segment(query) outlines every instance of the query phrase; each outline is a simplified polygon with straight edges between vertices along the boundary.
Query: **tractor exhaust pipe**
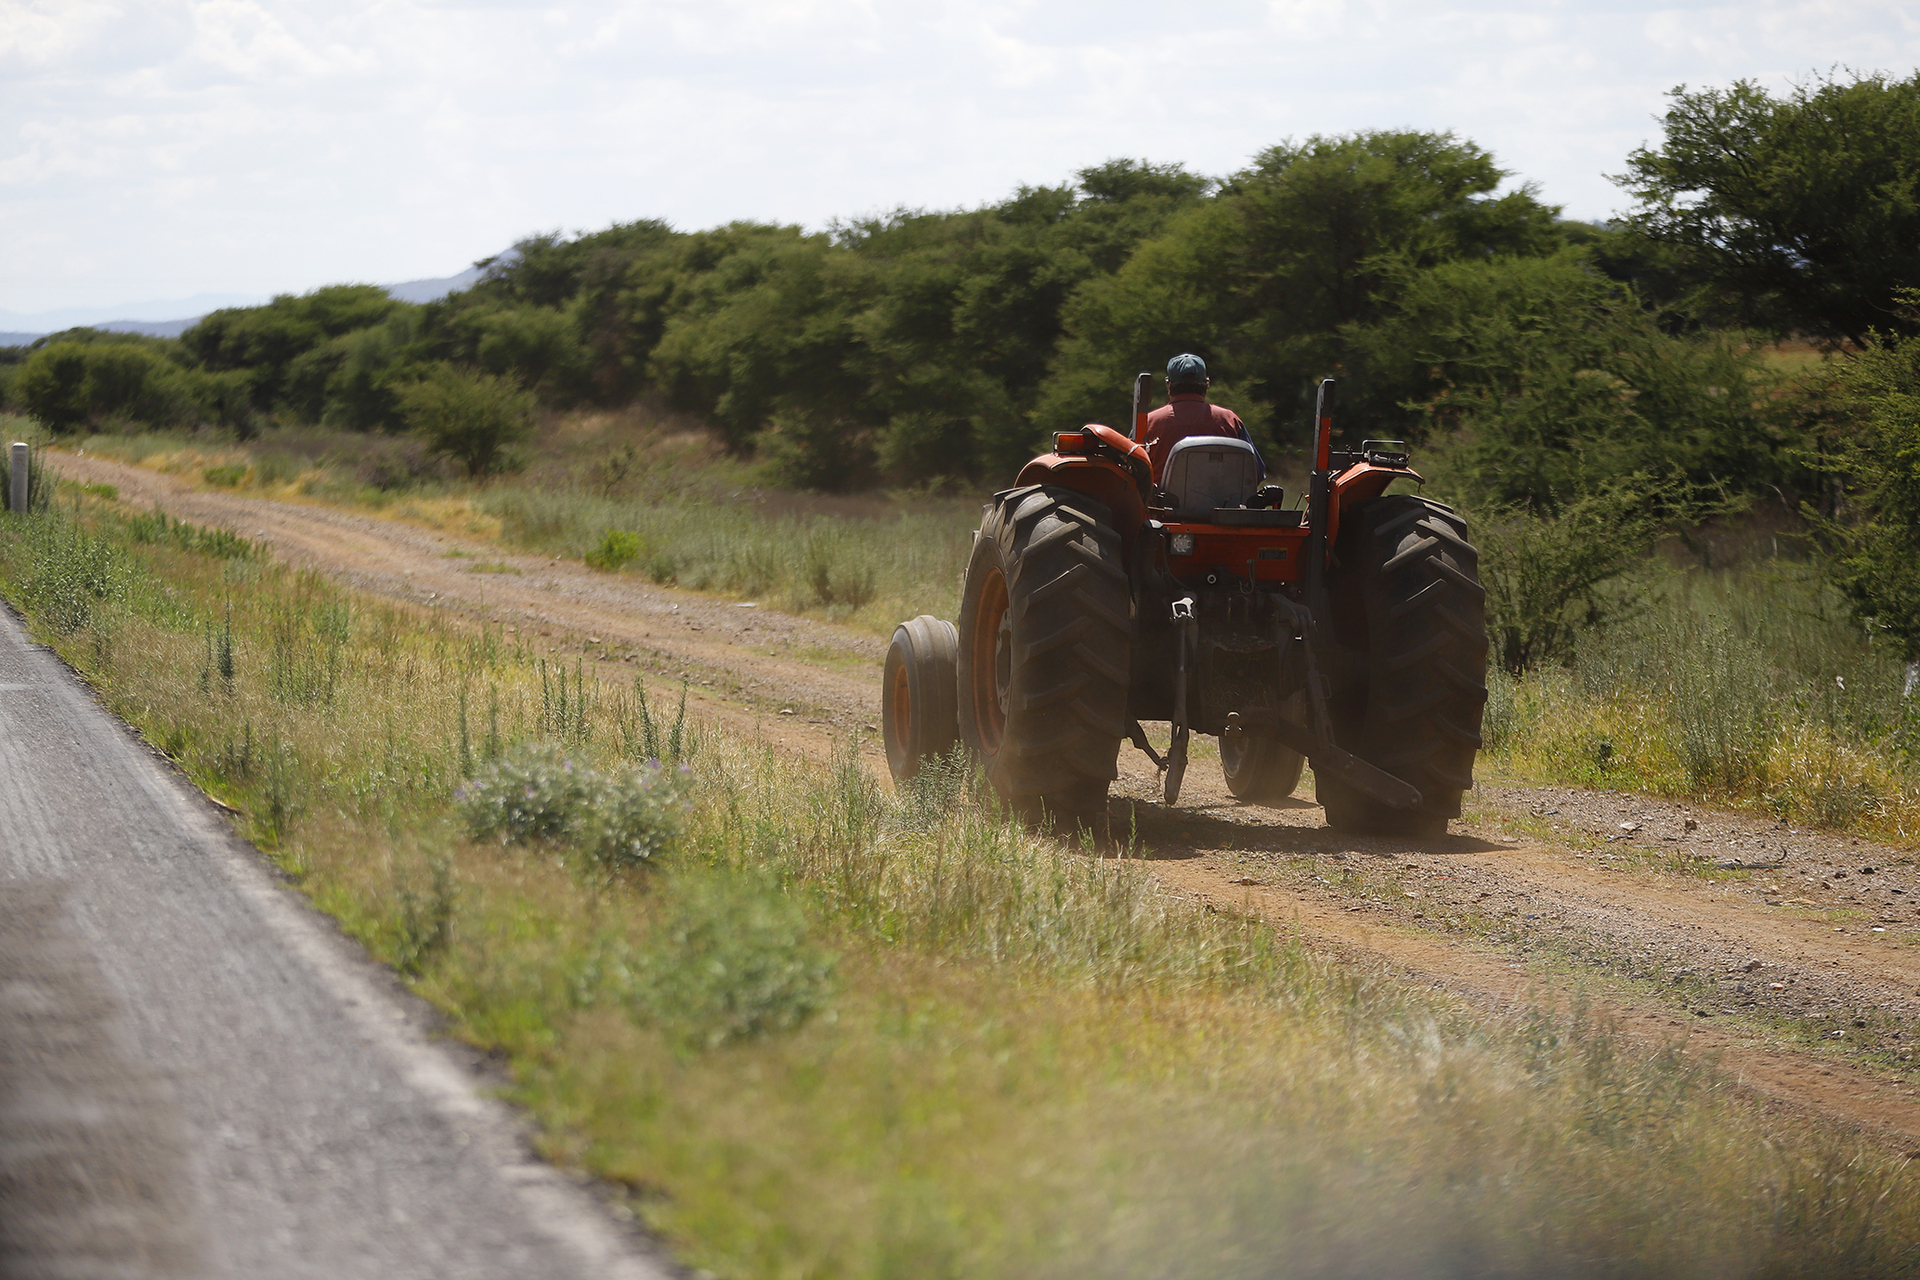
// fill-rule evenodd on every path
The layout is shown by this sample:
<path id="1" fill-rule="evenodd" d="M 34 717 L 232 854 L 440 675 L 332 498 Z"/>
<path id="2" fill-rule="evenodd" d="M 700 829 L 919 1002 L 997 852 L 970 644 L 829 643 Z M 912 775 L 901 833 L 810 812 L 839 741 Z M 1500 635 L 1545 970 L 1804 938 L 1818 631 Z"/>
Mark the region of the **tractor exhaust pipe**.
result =
<path id="1" fill-rule="evenodd" d="M 1318 655 L 1325 653 L 1328 642 L 1325 619 L 1330 616 L 1330 599 L 1326 588 L 1327 540 L 1331 485 L 1330 462 L 1332 423 L 1335 401 L 1335 379 L 1327 378 L 1320 383 L 1316 403 L 1313 451 L 1314 465 L 1310 475 L 1307 511 L 1308 535 L 1304 568 L 1308 673 L 1308 698 L 1314 734 L 1324 742 L 1333 742 L 1332 722 L 1327 703 L 1331 693 L 1326 680 L 1319 670 Z"/>

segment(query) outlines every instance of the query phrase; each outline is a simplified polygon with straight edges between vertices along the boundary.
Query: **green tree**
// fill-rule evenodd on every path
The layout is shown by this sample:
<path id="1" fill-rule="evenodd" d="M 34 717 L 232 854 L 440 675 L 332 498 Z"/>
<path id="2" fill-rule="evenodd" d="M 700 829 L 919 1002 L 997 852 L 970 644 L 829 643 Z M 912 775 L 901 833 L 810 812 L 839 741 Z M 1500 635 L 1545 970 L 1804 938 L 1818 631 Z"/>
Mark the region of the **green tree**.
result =
<path id="1" fill-rule="evenodd" d="M 1031 410 L 1062 332 L 1061 310 L 1083 281 L 1114 268 L 1179 210 L 1202 200 L 1213 183 L 1176 166 L 1118 159 L 1081 171 L 1075 184 L 1022 188 L 1004 201 L 971 210 L 905 211 L 835 225 L 827 235 L 746 223 L 683 235 L 656 223 L 624 224 L 570 239 L 548 234 L 522 240 L 473 290 L 426 309 L 421 350 L 434 358 L 511 373 L 552 405 L 587 399 L 616 404 L 648 391 L 720 428 L 737 449 L 764 448 L 783 475 L 810 486 L 864 483 L 877 472 L 904 481 L 1000 473 L 1032 452 Z"/>
<path id="2" fill-rule="evenodd" d="M 665 313 L 659 339 L 647 359 L 648 380 L 676 407 L 706 415 L 735 446 L 745 447 L 778 412 L 855 399 L 859 389 L 850 383 L 846 365 L 857 340 L 849 323 L 858 292 L 859 263 L 835 251 L 828 235 L 803 233 L 799 228 L 740 223 L 690 237 L 679 245 L 678 269 L 661 290 L 635 290 Z"/>
<path id="3" fill-rule="evenodd" d="M 286 407 L 294 364 L 300 357 L 347 333 L 381 323 L 397 311 L 412 309 L 393 299 L 381 287 L 366 285 L 339 285 L 322 288 L 302 296 L 282 295 L 263 307 L 223 309 L 212 313 L 182 335 L 181 342 L 195 363 L 210 372 L 245 370 L 249 375 L 255 408 L 265 413 Z M 314 369 L 308 367 L 307 400 L 300 408 L 310 410 Z"/>
<path id="4" fill-rule="evenodd" d="M 342 356 L 327 380 L 321 420 L 327 424 L 362 431 L 399 431 L 405 426 L 397 391 L 414 365 L 408 355 L 415 328 L 415 314 L 409 311 L 397 311 L 380 324 L 352 331 L 332 341 Z"/>
<path id="5" fill-rule="evenodd" d="M 1389 315 L 1344 333 L 1356 361 L 1370 370 L 1376 388 L 1399 399 L 1416 434 L 1437 442 L 1437 474 L 1469 503 L 1522 504 L 1548 511 L 1640 472 L 1700 488 L 1788 483 L 1805 476 L 1791 457 L 1799 440 L 1783 424 L 1776 379 L 1738 332 L 1669 333 L 1632 290 L 1595 270 L 1582 249 L 1551 256 L 1458 261 L 1403 274 Z"/>
<path id="6" fill-rule="evenodd" d="M 533 235 L 516 242 L 507 253 L 475 263 L 485 271 L 483 279 L 458 299 L 463 302 L 556 308 L 562 306 L 593 282 L 594 277 L 617 269 L 636 256 L 671 243 L 680 236 L 667 224 L 656 219 L 614 224 L 603 231 L 569 239 L 560 231 Z"/>
<path id="7" fill-rule="evenodd" d="M 415 308 L 394 309 L 380 322 L 339 335 L 295 358 L 288 366 L 280 406 L 298 420 L 361 431 L 398 431 L 404 429 L 398 398 L 398 386 L 417 374 L 420 363 L 413 351 L 420 312 Z"/>
<path id="8" fill-rule="evenodd" d="M 96 335 L 85 331 L 60 335 L 33 350 L 13 378 L 10 395 L 54 432 L 92 429 L 115 421 L 152 426 L 187 424 L 218 415 L 231 388 L 227 382 L 188 371 L 168 357 L 174 346 L 166 341 L 130 335 Z"/>
<path id="9" fill-rule="evenodd" d="M 872 415 L 880 468 L 895 479 L 918 482 L 942 476 L 1003 477 L 1032 454 L 1039 440 L 1032 416 L 1062 336 L 1066 303 L 1084 283 L 1116 268 L 1141 244 L 1207 195 L 1214 182 L 1180 167 L 1121 158 L 1079 171 L 1072 185 L 1022 188 L 1005 201 L 973 211 L 905 212 L 840 228 L 839 242 L 866 263 L 863 300 L 853 324 L 858 340 L 850 370 Z M 1109 405 L 1123 397 L 1106 388 Z"/>
<path id="10" fill-rule="evenodd" d="M 490 474 L 511 465 L 511 447 L 526 438 L 532 429 L 533 398 L 508 379 L 442 364 L 431 366 L 421 379 L 399 388 L 398 399 L 405 423 L 424 438 L 433 453 L 458 460 L 472 477 Z"/>
<path id="11" fill-rule="evenodd" d="M 1796 331 L 1829 341 L 1864 342 L 1871 330 L 1911 326 L 1897 311 L 1895 290 L 1920 285 L 1920 74 L 1898 81 L 1877 74 L 1846 80 L 1817 78 L 1778 99 L 1747 79 L 1724 89 L 1672 90 L 1661 145 L 1632 152 L 1626 173 L 1615 179 L 1640 201 L 1628 224 L 1646 240 L 1680 249 L 1703 299 L 1718 315 L 1780 332 Z"/>
<path id="12" fill-rule="evenodd" d="M 29 413 L 55 433 L 68 432 L 84 425 L 89 419 L 91 408 L 86 392 L 87 348 L 78 343 L 54 343 L 33 353 L 15 376 L 9 394 Z"/>
<path id="13" fill-rule="evenodd" d="M 492 374 L 516 377 L 546 403 L 565 404 L 578 401 L 586 390 L 586 351 L 572 318 L 559 308 L 519 307 L 478 312 L 473 328 L 474 362 Z"/>
<path id="14" fill-rule="evenodd" d="M 1842 369 L 1839 399 L 1856 432 L 1828 462 L 1848 488 L 1852 520 L 1824 520 L 1819 523 L 1828 543 L 1830 575 L 1864 621 L 1896 638 L 1909 662 L 1920 660 L 1920 336 L 1878 338 Z M 1920 309 L 1920 290 L 1905 293 L 1907 304 Z M 1909 315 L 1910 326 L 1920 318 Z"/>
<path id="15" fill-rule="evenodd" d="M 1348 369 L 1344 329 L 1384 314 L 1408 270 L 1459 259 L 1550 251 L 1561 243 L 1554 208 L 1541 203 L 1530 186 L 1500 193 L 1506 175 L 1481 148 L 1446 133 L 1369 132 L 1276 145 L 1222 185 L 1218 196 L 1184 211 L 1113 273 L 1089 279 L 1065 308 L 1067 334 L 1036 416 L 1042 428 L 1062 429 L 1084 420 L 1090 410 L 1123 400 L 1126 381 L 1138 369 L 1159 369 L 1175 351 L 1192 350 L 1207 359 L 1223 402 L 1231 389 L 1244 418 L 1303 417 L 1314 381 L 1336 371 L 1348 374 L 1345 419 L 1363 432 L 1398 413 L 1393 398 L 1373 394 L 1362 371 Z"/>

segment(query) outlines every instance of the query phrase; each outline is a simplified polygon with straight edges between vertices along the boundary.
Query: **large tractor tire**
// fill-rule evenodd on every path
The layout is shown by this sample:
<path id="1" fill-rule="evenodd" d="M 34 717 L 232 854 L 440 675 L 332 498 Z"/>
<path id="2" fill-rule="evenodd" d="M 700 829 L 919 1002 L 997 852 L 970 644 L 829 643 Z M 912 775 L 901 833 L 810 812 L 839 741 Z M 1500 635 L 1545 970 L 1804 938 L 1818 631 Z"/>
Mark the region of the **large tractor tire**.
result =
<path id="1" fill-rule="evenodd" d="M 955 625 L 926 614 L 897 626 L 885 659 L 882 719 L 883 737 L 890 770 L 897 783 L 917 777 L 926 760 L 946 757 L 959 742 L 957 699 L 958 640 Z"/>
<path id="2" fill-rule="evenodd" d="M 1285 745 L 1272 735 L 1251 730 L 1224 733 L 1218 741 L 1225 782 L 1231 795 L 1246 803 L 1272 806 L 1280 804 L 1290 797 L 1299 784 L 1305 762 L 1302 754 Z M 1304 694 L 1296 694 L 1285 701 L 1280 713 L 1291 721 L 1304 723 L 1306 714 Z"/>
<path id="3" fill-rule="evenodd" d="M 997 793 L 1023 816 L 1063 828 L 1104 825 L 1106 797 L 1125 730 L 1132 629 L 1121 539 L 1106 505 L 1076 491 L 1050 486 L 1029 486 L 998 495 L 985 513 L 967 571 L 959 624 L 959 731 Z"/>
<path id="4" fill-rule="evenodd" d="M 1318 779 L 1319 797 L 1331 826 L 1347 832 L 1422 837 L 1444 835 L 1448 820 L 1459 816 L 1462 793 L 1472 785 L 1472 763 L 1480 745 L 1488 645 L 1476 552 L 1467 539 L 1465 521 L 1446 506 L 1410 495 L 1390 495 L 1365 504 L 1338 540 L 1339 579 L 1334 585 L 1336 633 L 1345 651 L 1345 670 L 1337 674 L 1333 708 L 1335 738 L 1348 751 L 1415 786 L 1423 796 L 1420 806 L 1398 811 L 1332 779 Z"/>

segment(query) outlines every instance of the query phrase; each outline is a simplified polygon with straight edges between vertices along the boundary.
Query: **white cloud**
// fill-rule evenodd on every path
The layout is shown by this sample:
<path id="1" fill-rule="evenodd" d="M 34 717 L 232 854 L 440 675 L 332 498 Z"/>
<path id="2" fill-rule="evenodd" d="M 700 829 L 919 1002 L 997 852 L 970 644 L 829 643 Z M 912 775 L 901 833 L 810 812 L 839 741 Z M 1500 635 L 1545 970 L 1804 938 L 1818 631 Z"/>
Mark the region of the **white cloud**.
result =
<path id="1" fill-rule="evenodd" d="M 1604 176 L 1656 133 L 1667 88 L 1754 76 L 1775 89 L 1834 64 L 1910 74 L 1920 56 L 1920 31 L 1904 3 L 1780 0 L 1732 4 L 1514 2 L 1435 8 L 1408 0 L 1212 0 L 1177 10 L 1149 0 L 944 0 L 609 0 L 540 4 L 354 0 L 0 1 L 0 232 L 16 250 L 0 288 L 0 307 L 23 310 L 209 291 L 264 293 L 347 279 L 399 279 L 448 273 L 530 231 L 660 216 L 686 227 L 749 217 L 811 224 L 896 206 L 976 204 L 1118 154 L 1184 162 L 1203 172 L 1227 172 L 1281 137 L 1379 127 L 1445 128 L 1478 142 L 1577 216 L 1603 216 L 1622 202 Z"/>
<path id="2" fill-rule="evenodd" d="M 115 5 L 77 0 L 29 0 L 0 8 L 0 65 L 18 69 L 40 67 L 55 63 L 65 55 L 88 44 L 97 33 L 120 16 Z"/>

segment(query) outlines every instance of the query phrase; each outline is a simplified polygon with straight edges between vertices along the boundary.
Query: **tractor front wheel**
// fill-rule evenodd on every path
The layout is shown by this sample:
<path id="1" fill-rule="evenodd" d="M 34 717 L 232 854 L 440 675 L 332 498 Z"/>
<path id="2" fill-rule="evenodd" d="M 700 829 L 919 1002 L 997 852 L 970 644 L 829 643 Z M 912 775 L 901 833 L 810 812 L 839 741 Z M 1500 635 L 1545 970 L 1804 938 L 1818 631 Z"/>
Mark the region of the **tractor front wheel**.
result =
<path id="1" fill-rule="evenodd" d="M 1086 824 L 1099 829 L 1125 728 L 1131 646 L 1130 595 L 1120 536 L 1107 506 L 1075 490 L 1031 485 L 996 496 L 983 518 L 966 575 L 958 634 L 959 727 L 963 741 L 975 753 L 995 791 L 1024 816 L 1065 826 Z"/>
<path id="2" fill-rule="evenodd" d="M 1271 734 L 1251 729 L 1221 734 L 1219 748 L 1225 782 L 1231 795 L 1245 803 L 1274 806 L 1290 797 L 1299 784 L 1305 762 L 1304 757 Z M 1297 693 L 1285 701 L 1280 713 L 1290 721 L 1305 722 L 1305 695 Z"/>
<path id="3" fill-rule="evenodd" d="M 887 652 L 884 671 L 882 722 L 885 747 L 891 774 L 898 783 L 917 776 L 926 760 L 947 756 L 959 741 L 957 714 L 957 631 L 952 623 L 924 614 L 897 626 Z"/>

